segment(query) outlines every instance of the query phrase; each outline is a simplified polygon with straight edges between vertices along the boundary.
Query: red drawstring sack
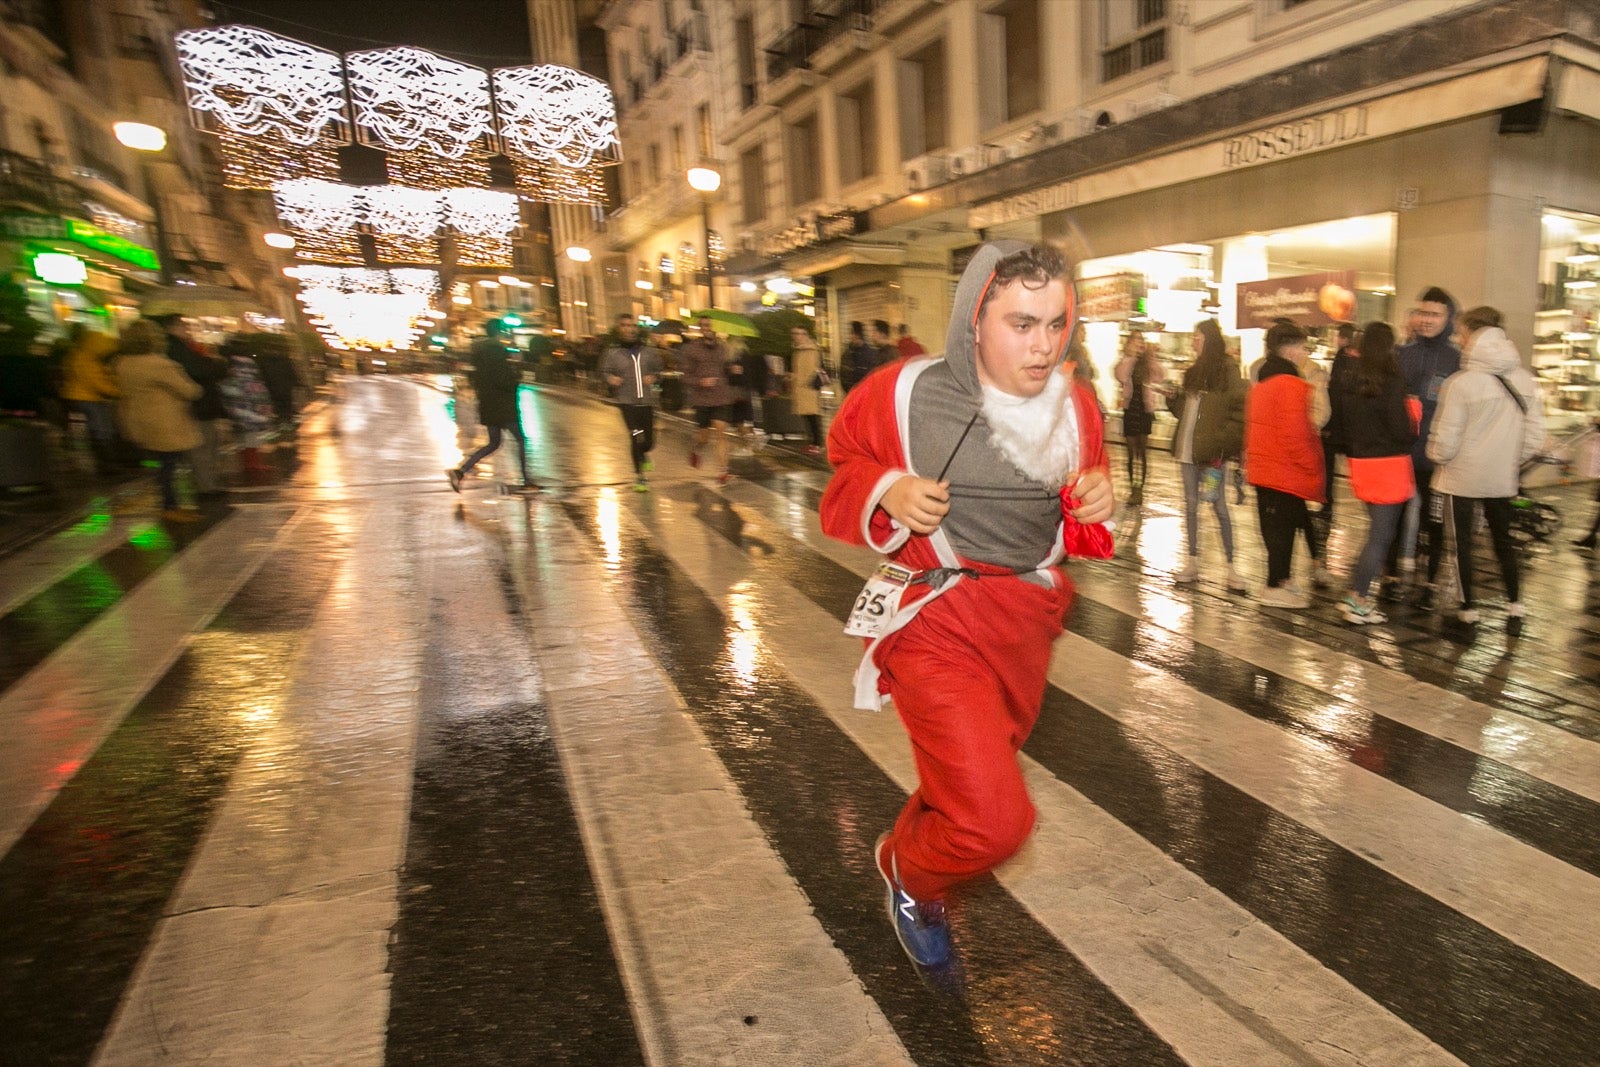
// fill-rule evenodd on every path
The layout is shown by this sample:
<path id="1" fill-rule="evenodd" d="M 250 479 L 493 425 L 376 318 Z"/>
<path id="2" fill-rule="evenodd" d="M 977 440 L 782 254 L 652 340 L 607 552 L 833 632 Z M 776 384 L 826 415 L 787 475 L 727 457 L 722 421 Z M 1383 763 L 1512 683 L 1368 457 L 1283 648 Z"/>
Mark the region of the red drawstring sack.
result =
<path id="1" fill-rule="evenodd" d="M 1369 504 L 1395 504 L 1409 501 L 1416 492 L 1412 461 L 1409 454 L 1391 456 L 1348 459 L 1349 473 L 1352 490 L 1357 499 Z"/>
<path id="2" fill-rule="evenodd" d="M 1079 503 L 1072 494 L 1077 479 L 1072 483 L 1062 488 L 1060 493 L 1063 521 L 1063 544 L 1068 557 L 1099 559 L 1112 559 L 1114 549 L 1112 534 L 1103 523 L 1082 524 L 1069 513 Z"/>

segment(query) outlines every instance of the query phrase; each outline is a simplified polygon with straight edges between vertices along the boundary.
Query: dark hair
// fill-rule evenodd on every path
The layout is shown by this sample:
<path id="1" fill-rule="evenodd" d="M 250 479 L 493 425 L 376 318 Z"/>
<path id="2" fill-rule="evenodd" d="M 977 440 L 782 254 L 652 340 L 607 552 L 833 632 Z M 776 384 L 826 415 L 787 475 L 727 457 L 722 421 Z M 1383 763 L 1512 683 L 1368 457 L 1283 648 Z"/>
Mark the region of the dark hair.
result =
<path id="1" fill-rule="evenodd" d="M 1265 345 L 1268 356 L 1277 356 L 1281 348 L 1287 345 L 1305 341 L 1307 336 L 1304 330 L 1291 322 L 1281 321 L 1276 323 L 1266 332 Z"/>
<path id="2" fill-rule="evenodd" d="M 1004 256 L 995 265 L 991 281 L 984 291 L 975 316 L 980 319 L 986 306 L 1002 289 L 1019 280 L 1031 288 L 1041 288 L 1053 280 L 1066 279 L 1070 283 L 1070 266 L 1064 253 L 1054 245 L 1040 242 Z"/>
<path id="3" fill-rule="evenodd" d="M 864 339 L 865 333 L 865 328 L 863 323 L 858 320 L 852 320 L 849 325 L 850 334 L 854 338 L 860 338 Z"/>
<path id="4" fill-rule="evenodd" d="M 1354 323 L 1348 322 L 1343 322 L 1338 325 L 1337 330 L 1337 337 L 1341 345 L 1350 343 L 1355 337 L 1357 333 L 1357 329 Z"/>
<path id="5" fill-rule="evenodd" d="M 1419 303 L 1430 302 L 1446 305 L 1453 315 L 1457 309 L 1457 304 L 1451 295 L 1440 287 L 1436 286 L 1431 286 L 1423 292 L 1419 298 Z"/>
<path id="6" fill-rule="evenodd" d="M 1184 374 L 1182 385 L 1184 393 L 1212 391 L 1222 388 L 1231 377 L 1237 377 L 1237 371 L 1229 354 L 1218 322 L 1214 319 L 1203 319 L 1196 325 L 1195 332 L 1200 334 L 1202 339 L 1201 350 L 1195 361 Z"/>
<path id="7" fill-rule="evenodd" d="M 1462 316 L 1460 322 L 1462 327 L 1470 332 L 1487 327 L 1503 327 L 1503 315 L 1499 310 L 1489 306 L 1479 306 L 1466 311 Z"/>
<path id="8" fill-rule="evenodd" d="M 492 338 L 500 336 L 504 330 L 504 324 L 498 319 L 489 319 L 484 324 L 485 335 Z"/>
<path id="9" fill-rule="evenodd" d="M 1400 372 L 1395 351 L 1395 332 L 1387 322 L 1376 321 L 1368 324 L 1363 328 L 1359 348 L 1360 357 L 1355 366 L 1357 382 L 1362 396 L 1375 397 L 1382 393 L 1387 382 L 1399 376 Z"/>
<path id="10" fill-rule="evenodd" d="M 898 332 L 901 336 L 905 336 L 909 334 L 909 329 L 907 323 L 902 323 L 898 325 Z"/>
<path id="11" fill-rule="evenodd" d="M 890 335 L 890 324 L 885 320 L 879 319 L 873 321 L 873 326 L 877 331 L 886 336 Z"/>

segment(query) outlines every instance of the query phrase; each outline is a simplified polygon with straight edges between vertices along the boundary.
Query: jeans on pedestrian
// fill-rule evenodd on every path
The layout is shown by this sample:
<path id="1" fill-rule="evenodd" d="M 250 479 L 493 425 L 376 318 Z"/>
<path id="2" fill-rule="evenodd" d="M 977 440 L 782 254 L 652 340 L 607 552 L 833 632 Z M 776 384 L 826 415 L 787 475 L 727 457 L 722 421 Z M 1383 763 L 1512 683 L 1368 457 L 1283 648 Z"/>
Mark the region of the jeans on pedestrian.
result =
<path id="1" fill-rule="evenodd" d="M 188 453 L 195 491 L 204 494 L 219 493 L 222 489 L 220 459 L 224 428 L 229 420 L 200 419 L 198 423 L 203 442 Z"/>
<path id="2" fill-rule="evenodd" d="M 1351 577 L 1351 590 L 1363 598 L 1368 595 L 1372 582 L 1378 577 L 1408 506 L 1406 502 L 1390 504 L 1367 504 L 1369 527 L 1367 539 L 1362 549 Z"/>
<path id="3" fill-rule="evenodd" d="M 526 436 L 519 422 L 514 422 L 504 426 L 494 425 L 488 426 L 488 442 L 472 453 L 457 470 L 463 475 L 470 471 L 477 463 L 501 447 L 504 431 L 509 431 L 518 443 L 517 455 L 524 485 L 529 482 L 527 459 Z"/>
<path id="4" fill-rule="evenodd" d="M 620 404 L 623 421 L 629 432 L 632 463 L 636 474 L 643 474 L 643 463 L 647 455 L 654 448 L 654 407 L 648 404 Z"/>
<path id="5" fill-rule="evenodd" d="M 1198 554 L 1198 539 L 1200 465 L 1192 463 L 1180 463 L 1184 491 L 1186 531 L 1188 551 L 1191 556 Z M 1212 504 L 1218 521 L 1225 557 L 1231 563 L 1234 557 L 1234 545 L 1229 508 L 1224 487 Z"/>
<path id="6" fill-rule="evenodd" d="M 1469 608 L 1473 606 L 1473 554 L 1475 509 L 1481 503 L 1490 533 L 1493 549 L 1499 564 L 1508 602 L 1520 601 L 1520 590 L 1517 547 L 1510 534 L 1512 511 L 1510 498 L 1473 498 L 1457 496 L 1450 498 L 1454 526 L 1458 575 L 1463 606 Z"/>
<path id="7" fill-rule="evenodd" d="M 1291 576 L 1293 549 L 1296 535 L 1309 521 L 1306 500 L 1292 494 L 1258 485 L 1256 491 L 1260 528 L 1268 559 L 1267 585 L 1274 588 L 1287 584 Z"/>

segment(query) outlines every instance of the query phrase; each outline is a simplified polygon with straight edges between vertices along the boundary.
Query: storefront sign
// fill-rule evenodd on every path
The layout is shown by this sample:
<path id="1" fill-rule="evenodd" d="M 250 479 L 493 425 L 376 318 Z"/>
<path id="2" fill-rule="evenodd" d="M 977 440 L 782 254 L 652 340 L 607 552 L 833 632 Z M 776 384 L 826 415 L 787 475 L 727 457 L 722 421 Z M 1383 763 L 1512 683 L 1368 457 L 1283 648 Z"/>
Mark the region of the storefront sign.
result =
<path id="1" fill-rule="evenodd" d="M 1083 321 L 1124 321 L 1135 316 L 1144 288 L 1142 276 L 1131 273 L 1113 275 L 1080 280 L 1076 284 L 1078 314 Z"/>
<path id="2" fill-rule="evenodd" d="M 1313 116 L 1251 132 L 1222 142 L 1222 166 L 1226 169 L 1268 162 L 1366 137 L 1368 133 L 1368 108 L 1354 107 L 1327 114 Z"/>
<path id="3" fill-rule="evenodd" d="M 854 236 L 862 231 L 863 217 L 861 213 L 847 212 L 838 214 L 819 215 L 809 220 L 797 221 L 796 225 L 763 238 L 759 244 L 760 253 L 769 258 L 776 258 L 842 237 Z"/>
<path id="4" fill-rule="evenodd" d="M 1006 199 L 974 207 L 969 213 L 969 227 L 976 229 L 982 229 L 1015 221 L 1030 219 L 1072 207 L 1077 203 L 1077 181 L 1068 182 L 1033 190 Z"/>
<path id="5" fill-rule="evenodd" d="M 1237 300 L 1237 329 L 1264 329 L 1272 325 L 1274 319 L 1286 318 L 1301 326 L 1319 326 L 1349 321 L 1356 311 L 1355 271 L 1345 270 L 1238 284 L 1236 288 Z"/>
<path id="6" fill-rule="evenodd" d="M 86 282 L 88 277 L 87 265 L 79 257 L 59 252 L 40 252 L 32 258 L 32 268 L 35 276 L 46 283 L 58 285 L 80 285 Z"/>
<path id="7" fill-rule="evenodd" d="M 54 216 L 20 213 L 0 214 L 0 236 L 15 238 L 72 241 L 147 270 L 159 270 L 159 260 L 154 252 L 136 243 L 81 220 Z"/>

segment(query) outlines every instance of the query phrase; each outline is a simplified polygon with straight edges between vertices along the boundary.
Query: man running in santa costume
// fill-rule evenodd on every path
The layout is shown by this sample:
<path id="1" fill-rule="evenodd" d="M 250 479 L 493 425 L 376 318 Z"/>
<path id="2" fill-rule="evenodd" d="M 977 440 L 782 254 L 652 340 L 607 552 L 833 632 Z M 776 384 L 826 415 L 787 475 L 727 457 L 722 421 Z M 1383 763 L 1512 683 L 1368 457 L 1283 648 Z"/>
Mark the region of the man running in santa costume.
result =
<path id="1" fill-rule="evenodd" d="M 1016 756 L 1039 714 L 1049 657 L 1071 599 L 1071 586 L 1059 565 L 1067 555 L 1109 557 L 1108 521 L 1115 506 L 1095 397 L 1061 364 L 1073 325 L 1074 296 L 1066 257 L 1052 246 L 1001 241 L 985 244 L 971 260 L 959 284 L 943 357 L 897 362 L 872 374 L 849 394 L 829 433 L 829 458 L 837 470 L 821 501 L 822 524 L 827 535 L 882 552 L 888 559 L 862 593 L 846 631 L 864 636 L 868 646 L 856 676 L 856 706 L 874 711 L 891 698 L 910 738 L 920 780 L 892 830 L 878 840 L 875 859 L 889 889 L 889 916 L 908 955 L 920 966 L 938 967 L 952 954 L 943 903 L 949 889 L 1004 862 L 1024 844 L 1036 818 Z"/>

